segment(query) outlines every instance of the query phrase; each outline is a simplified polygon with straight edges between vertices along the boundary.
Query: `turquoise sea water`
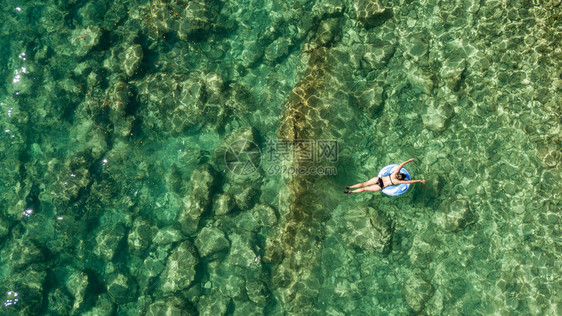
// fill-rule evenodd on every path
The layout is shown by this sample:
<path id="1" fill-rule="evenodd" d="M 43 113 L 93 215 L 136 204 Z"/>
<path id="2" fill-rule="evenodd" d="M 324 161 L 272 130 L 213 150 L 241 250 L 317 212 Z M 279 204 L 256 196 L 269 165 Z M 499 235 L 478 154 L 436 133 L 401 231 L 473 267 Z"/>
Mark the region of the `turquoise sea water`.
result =
<path id="1" fill-rule="evenodd" d="M 562 315 L 562 278 L 560 112 L 562 81 L 561 1 L 375 1 L 371 0 L 285 1 L 256 0 L 92 1 L 1 1 L 0 14 L 0 298 L 2 315 L 433 315 Z M 415 179 L 426 179 L 427 184 L 415 184 L 401 197 L 389 197 L 376 192 L 345 195 L 342 188 L 374 177 L 383 166 L 414 158 L 406 167 Z"/>

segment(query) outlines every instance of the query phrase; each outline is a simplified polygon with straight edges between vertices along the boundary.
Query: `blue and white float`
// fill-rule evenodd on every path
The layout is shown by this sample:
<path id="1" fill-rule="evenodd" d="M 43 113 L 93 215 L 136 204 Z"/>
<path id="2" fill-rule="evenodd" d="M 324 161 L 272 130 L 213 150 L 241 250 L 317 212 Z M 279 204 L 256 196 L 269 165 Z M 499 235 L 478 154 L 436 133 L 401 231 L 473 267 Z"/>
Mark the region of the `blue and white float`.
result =
<path id="1" fill-rule="evenodd" d="M 398 196 L 404 194 L 409 188 L 411 184 L 401 184 L 395 185 L 388 186 L 382 189 L 382 193 L 391 196 Z M 396 169 L 400 165 L 396 164 L 392 164 L 384 167 L 379 171 L 378 177 L 383 177 L 391 175 Z M 411 180 L 411 175 L 404 167 L 399 171 L 407 176 L 405 180 Z"/>

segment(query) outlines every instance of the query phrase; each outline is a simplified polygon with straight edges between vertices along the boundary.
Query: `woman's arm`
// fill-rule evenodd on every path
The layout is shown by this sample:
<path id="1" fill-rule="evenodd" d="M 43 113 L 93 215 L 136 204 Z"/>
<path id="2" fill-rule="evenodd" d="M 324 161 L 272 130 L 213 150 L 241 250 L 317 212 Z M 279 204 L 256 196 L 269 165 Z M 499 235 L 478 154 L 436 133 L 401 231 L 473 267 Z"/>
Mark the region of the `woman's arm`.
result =
<path id="1" fill-rule="evenodd" d="M 399 173 L 399 172 L 405 164 L 409 163 L 410 162 L 414 161 L 414 158 L 412 158 L 400 164 L 396 169 L 394 173 L 395 174 Z"/>
<path id="2" fill-rule="evenodd" d="M 404 184 L 409 184 L 413 183 L 420 182 L 425 184 L 427 182 L 424 180 L 399 180 L 399 182 L 397 183 Z"/>

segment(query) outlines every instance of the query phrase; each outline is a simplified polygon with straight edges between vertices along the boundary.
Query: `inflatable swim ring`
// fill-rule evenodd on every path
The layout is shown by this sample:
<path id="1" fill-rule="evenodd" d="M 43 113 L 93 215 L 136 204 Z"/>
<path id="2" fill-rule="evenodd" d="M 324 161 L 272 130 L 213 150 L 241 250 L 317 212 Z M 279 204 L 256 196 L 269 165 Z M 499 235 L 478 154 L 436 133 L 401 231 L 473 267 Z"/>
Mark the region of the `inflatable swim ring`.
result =
<path id="1" fill-rule="evenodd" d="M 391 196 L 397 196 L 401 195 L 406 192 L 409 188 L 411 184 L 400 184 L 398 185 L 393 185 L 385 187 L 382 191 L 385 194 Z M 397 164 L 392 164 L 384 167 L 379 171 L 378 177 L 388 176 L 394 172 L 399 165 Z M 406 174 L 406 180 L 411 180 L 410 173 L 403 167 L 400 172 Z"/>

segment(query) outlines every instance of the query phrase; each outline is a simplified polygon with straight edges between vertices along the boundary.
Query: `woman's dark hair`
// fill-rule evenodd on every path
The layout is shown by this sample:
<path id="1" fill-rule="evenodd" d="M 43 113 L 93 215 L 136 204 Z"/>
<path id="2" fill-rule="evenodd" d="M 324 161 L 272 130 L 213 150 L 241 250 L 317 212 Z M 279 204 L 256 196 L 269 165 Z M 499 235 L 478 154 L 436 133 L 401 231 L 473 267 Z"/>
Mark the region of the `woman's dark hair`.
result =
<path id="1" fill-rule="evenodd" d="M 398 180 L 404 180 L 406 179 L 406 175 L 403 173 L 399 173 L 397 176 Z"/>

